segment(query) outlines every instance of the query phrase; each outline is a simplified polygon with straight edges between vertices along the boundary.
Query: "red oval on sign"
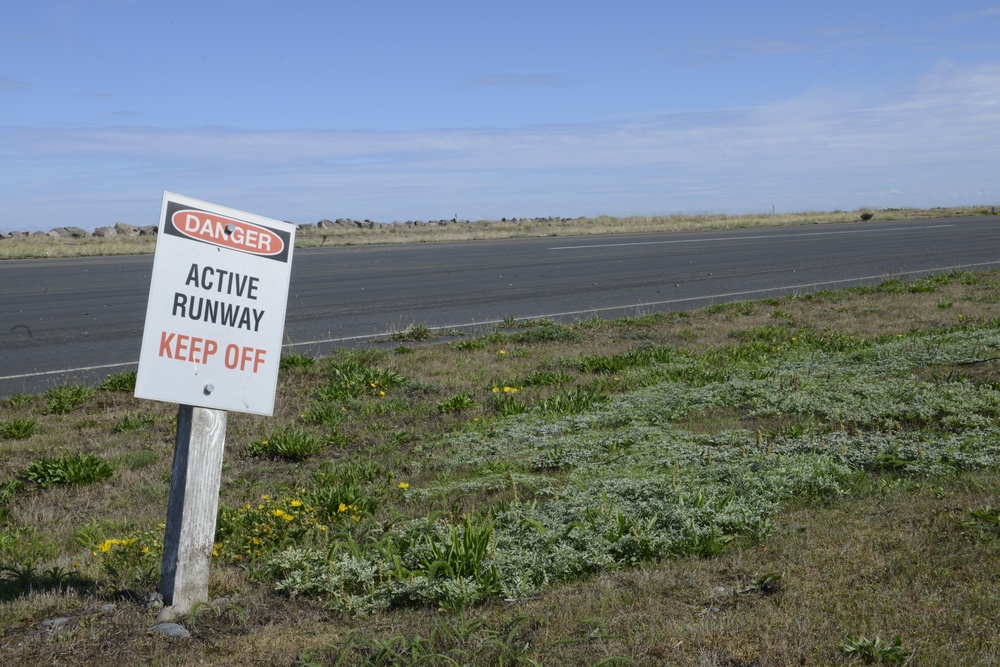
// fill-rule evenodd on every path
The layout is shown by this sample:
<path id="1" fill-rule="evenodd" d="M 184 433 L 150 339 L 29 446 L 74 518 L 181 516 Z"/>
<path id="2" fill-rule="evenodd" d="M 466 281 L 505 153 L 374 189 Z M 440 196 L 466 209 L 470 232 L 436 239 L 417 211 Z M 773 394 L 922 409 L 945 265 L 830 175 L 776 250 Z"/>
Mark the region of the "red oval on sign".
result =
<path id="1" fill-rule="evenodd" d="M 190 238 L 254 254 L 269 256 L 280 254 L 284 249 L 284 241 L 279 235 L 264 227 L 251 223 L 191 209 L 183 209 L 172 214 L 171 221 L 177 231 Z"/>

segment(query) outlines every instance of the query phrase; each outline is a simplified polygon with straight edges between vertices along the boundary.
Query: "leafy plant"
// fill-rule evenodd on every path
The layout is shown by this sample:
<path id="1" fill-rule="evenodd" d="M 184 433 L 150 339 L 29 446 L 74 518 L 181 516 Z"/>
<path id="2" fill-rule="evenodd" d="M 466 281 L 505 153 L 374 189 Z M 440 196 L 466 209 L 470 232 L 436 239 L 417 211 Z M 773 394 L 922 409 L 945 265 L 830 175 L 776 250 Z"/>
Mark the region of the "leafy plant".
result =
<path id="1" fill-rule="evenodd" d="M 113 475 L 115 470 L 114 465 L 92 454 L 85 454 L 77 453 L 61 457 L 44 457 L 31 463 L 23 474 L 23 479 L 36 484 L 44 488 L 65 484 L 86 485 L 100 481 Z"/>
<path id="2" fill-rule="evenodd" d="M 117 586 L 149 586 L 159 578 L 163 549 L 163 537 L 160 531 L 151 530 L 131 534 L 122 538 L 108 538 L 92 546 L 92 555 L 98 558 L 104 570 Z"/>
<path id="3" fill-rule="evenodd" d="M 137 375 L 137 370 L 132 369 L 113 375 L 108 375 L 98 388 L 106 391 L 125 392 L 134 393 Z"/>
<path id="4" fill-rule="evenodd" d="M 431 579 L 442 577 L 455 579 L 472 578 L 482 587 L 486 595 L 493 595 L 500 592 L 501 578 L 496 565 L 489 562 L 489 550 L 493 535 L 493 526 L 488 522 L 478 522 L 470 516 L 466 516 L 461 526 L 449 525 L 444 537 L 434 534 L 426 537 L 427 554 L 422 563 L 422 568 Z"/>
<path id="5" fill-rule="evenodd" d="M 349 358 L 341 362 L 331 363 L 329 382 L 319 388 L 317 393 L 319 400 L 327 402 L 338 401 L 365 396 L 377 396 L 384 395 L 386 391 L 403 386 L 406 382 L 405 378 L 392 369 L 376 366 L 369 366 L 360 359 Z"/>
<path id="6" fill-rule="evenodd" d="M 437 410 L 441 413 L 448 413 L 461 411 L 469 409 L 475 406 L 476 402 L 471 393 L 463 392 L 442 401 L 437 404 Z"/>
<path id="7" fill-rule="evenodd" d="M 285 427 L 271 433 L 268 437 L 256 441 L 247 446 L 246 451 L 249 456 L 263 456 L 294 461 L 302 460 L 320 453 L 325 450 L 328 445 L 327 441 L 312 432 L 293 427 Z"/>
<path id="8" fill-rule="evenodd" d="M 606 395 L 594 387 L 582 386 L 577 386 L 572 389 L 552 396 L 540 402 L 537 407 L 541 412 L 552 414 L 577 414 L 585 411 L 597 403 L 605 399 Z"/>
<path id="9" fill-rule="evenodd" d="M 580 334 L 569 327 L 549 322 L 544 323 L 521 330 L 511 336 L 510 341 L 517 343 L 524 343 L 531 344 L 543 342 L 552 342 L 556 341 L 567 342 L 577 341 L 581 338 Z"/>
<path id="10" fill-rule="evenodd" d="M 22 418 L 14 418 L 6 420 L 0 420 L 0 439 L 25 439 L 32 436 L 36 427 L 36 422 L 35 418 L 26 417 Z"/>
<path id="11" fill-rule="evenodd" d="M 22 393 L 14 393 L 4 398 L 2 403 L 15 409 L 22 407 L 30 403 L 35 398 L 31 395 Z"/>
<path id="12" fill-rule="evenodd" d="M 155 417 L 148 414 L 125 414 L 112 428 L 112 432 L 121 433 L 142 429 L 151 426 L 155 423 Z"/>
<path id="13" fill-rule="evenodd" d="M 292 352 L 282 356 L 279 363 L 279 369 L 284 370 L 296 368 L 309 368 L 314 366 L 316 362 L 315 358 L 296 352 Z"/>
<path id="14" fill-rule="evenodd" d="M 857 658 L 868 664 L 903 663 L 908 659 L 911 653 L 903 647 L 899 636 L 895 637 L 892 644 L 883 643 L 877 635 L 872 640 L 864 636 L 854 636 L 847 634 L 844 639 L 841 648 L 844 653 L 852 657 Z"/>
<path id="15" fill-rule="evenodd" d="M 429 340 L 435 337 L 435 333 L 425 325 L 421 324 L 412 324 L 403 330 L 391 333 L 389 337 L 391 341 L 422 341 Z"/>
<path id="16" fill-rule="evenodd" d="M 50 389 L 44 395 L 47 401 L 46 413 L 51 414 L 66 414 L 72 411 L 85 401 L 92 397 L 96 392 L 95 388 L 78 385 L 66 385 Z"/>

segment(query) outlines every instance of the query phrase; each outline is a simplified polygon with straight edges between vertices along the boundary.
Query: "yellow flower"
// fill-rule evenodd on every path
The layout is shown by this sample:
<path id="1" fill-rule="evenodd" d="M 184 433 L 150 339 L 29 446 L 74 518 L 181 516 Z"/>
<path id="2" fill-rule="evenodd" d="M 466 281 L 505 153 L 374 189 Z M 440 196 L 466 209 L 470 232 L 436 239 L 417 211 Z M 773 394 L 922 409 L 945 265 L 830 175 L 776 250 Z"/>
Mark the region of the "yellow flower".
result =
<path id="1" fill-rule="evenodd" d="M 281 518 L 285 516 L 285 514 L 284 510 L 280 509 L 276 509 L 271 513 L 275 516 Z"/>
<path id="2" fill-rule="evenodd" d="M 492 392 L 495 393 L 499 393 L 500 389 L 500 388 L 495 386 L 493 387 L 492 388 Z"/>
<path id="3" fill-rule="evenodd" d="M 345 503 L 340 503 L 338 509 L 338 513 L 342 513 L 347 511 L 348 507 Z"/>
<path id="4" fill-rule="evenodd" d="M 506 386 L 504 386 L 503 391 L 508 394 L 518 393 L 518 388 L 514 387 Z"/>
<path id="5" fill-rule="evenodd" d="M 405 491 L 410 487 L 409 483 L 405 482 L 401 482 L 398 484 L 398 488 Z"/>
<path id="6" fill-rule="evenodd" d="M 262 500 L 266 501 L 270 499 L 270 496 L 268 495 L 263 495 L 261 496 Z M 266 440 L 265 443 L 267 442 Z"/>
<path id="7" fill-rule="evenodd" d="M 299 507 L 303 505 L 303 501 L 298 499 L 293 499 L 290 504 L 294 507 Z"/>
<path id="8" fill-rule="evenodd" d="M 284 513 L 281 518 L 282 518 L 287 522 L 293 521 L 295 519 L 295 515 Z"/>
<path id="9" fill-rule="evenodd" d="M 356 522 L 359 522 L 360 520 L 360 516 L 354 515 L 353 514 L 350 518 Z"/>

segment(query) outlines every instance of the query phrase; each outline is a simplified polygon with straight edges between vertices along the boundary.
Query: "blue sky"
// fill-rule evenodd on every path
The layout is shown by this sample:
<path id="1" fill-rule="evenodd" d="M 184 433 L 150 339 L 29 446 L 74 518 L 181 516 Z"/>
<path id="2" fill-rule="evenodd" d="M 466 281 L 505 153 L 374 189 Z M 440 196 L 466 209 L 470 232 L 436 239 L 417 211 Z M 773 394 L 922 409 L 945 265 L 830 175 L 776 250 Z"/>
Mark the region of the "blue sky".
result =
<path id="1" fill-rule="evenodd" d="M 300 224 L 341 216 L 390 222 L 415 219 L 746 212 L 1000 204 L 1000 3 L 955 1 L 703 2 L 459 2 L 272 0 L 0 0 L 0 231 L 46 229 L 63 225 L 156 224 L 163 189 Z"/>

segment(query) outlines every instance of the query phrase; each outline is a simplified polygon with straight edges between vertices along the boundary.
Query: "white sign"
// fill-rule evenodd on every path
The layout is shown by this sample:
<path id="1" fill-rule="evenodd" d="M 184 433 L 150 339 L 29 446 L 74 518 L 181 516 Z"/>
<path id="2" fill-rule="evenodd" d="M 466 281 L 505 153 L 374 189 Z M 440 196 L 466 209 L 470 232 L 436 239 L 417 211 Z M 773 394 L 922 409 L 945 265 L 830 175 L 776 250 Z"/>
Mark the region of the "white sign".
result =
<path id="1" fill-rule="evenodd" d="M 272 415 L 280 357 L 296 226 L 166 192 L 163 199 L 135 392 L 136 397 L 200 407 Z"/>

